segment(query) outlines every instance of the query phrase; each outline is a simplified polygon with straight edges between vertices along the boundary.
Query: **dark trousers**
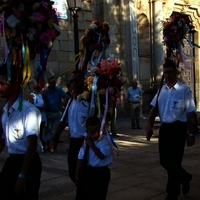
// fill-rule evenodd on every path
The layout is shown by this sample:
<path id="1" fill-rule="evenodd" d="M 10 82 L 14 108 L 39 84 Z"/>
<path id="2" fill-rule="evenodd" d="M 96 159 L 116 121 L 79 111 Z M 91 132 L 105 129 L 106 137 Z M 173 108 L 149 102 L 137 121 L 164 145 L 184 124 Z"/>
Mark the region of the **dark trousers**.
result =
<path id="1" fill-rule="evenodd" d="M 160 163 L 162 166 L 167 172 L 168 176 L 168 180 L 166 188 L 166 192 L 171 196 L 179 196 L 180 192 L 180 184 L 182 184 L 187 181 L 191 178 L 191 174 L 190 174 L 184 170 L 181 166 L 183 157 L 187 133 L 187 124 L 183 122 L 177 121 L 173 123 L 166 123 L 162 124 L 160 129 L 159 136 L 159 147 L 160 159 Z"/>
<path id="2" fill-rule="evenodd" d="M 19 197 L 16 197 L 14 193 L 16 183 L 23 164 L 25 155 L 12 155 L 8 157 L 4 165 L 0 174 L 0 199 L 3 200 L 38 200 L 38 193 L 40 185 L 40 180 L 42 168 L 41 160 L 40 159 L 38 153 L 36 153 L 34 160 L 29 171 L 26 176 L 26 192 Z"/>
<path id="3" fill-rule="evenodd" d="M 88 200 L 106 200 L 106 197 L 108 189 L 110 178 L 110 170 L 107 166 L 105 167 L 87 167 L 86 170 L 86 176 L 85 180 L 86 192 L 88 195 Z"/>
<path id="4" fill-rule="evenodd" d="M 68 164 L 69 176 L 74 183 L 75 181 L 75 174 L 78 158 L 78 154 L 80 149 L 83 144 L 84 140 L 84 136 L 83 138 L 71 138 L 70 140 L 68 154 Z"/>
<path id="5" fill-rule="evenodd" d="M 82 177 L 82 182 L 83 180 L 81 187 L 77 188 L 78 193 L 75 200 L 106 200 L 106 197 L 110 180 L 110 170 L 107 166 L 105 167 L 91 167 L 87 166 L 84 171 L 84 173 Z"/>

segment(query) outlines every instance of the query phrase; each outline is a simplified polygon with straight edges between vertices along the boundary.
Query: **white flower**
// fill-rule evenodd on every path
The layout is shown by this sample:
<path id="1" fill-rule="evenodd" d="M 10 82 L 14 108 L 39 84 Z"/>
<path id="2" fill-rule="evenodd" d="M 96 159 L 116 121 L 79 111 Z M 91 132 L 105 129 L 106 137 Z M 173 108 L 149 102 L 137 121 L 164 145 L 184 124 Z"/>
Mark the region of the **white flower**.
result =
<path id="1" fill-rule="evenodd" d="M 27 38 L 28 36 L 29 40 L 33 41 L 36 34 L 36 29 L 34 28 L 29 28 L 29 32 L 27 34 Z"/>
<path id="2" fill-rule="evenodd" d="M 11 14 L 6 20 L 7 23 L 9 27 L 14 28 L 15 28 L 18 23 L 21 21 L 15 17 L 14 14 Z"/>
<path id="3" fill-rule="evenodd" d="M 90 71 L 90 74 L 95 74 L 96 70 L 97 72 L 97 67 L 92 67 Z"/>

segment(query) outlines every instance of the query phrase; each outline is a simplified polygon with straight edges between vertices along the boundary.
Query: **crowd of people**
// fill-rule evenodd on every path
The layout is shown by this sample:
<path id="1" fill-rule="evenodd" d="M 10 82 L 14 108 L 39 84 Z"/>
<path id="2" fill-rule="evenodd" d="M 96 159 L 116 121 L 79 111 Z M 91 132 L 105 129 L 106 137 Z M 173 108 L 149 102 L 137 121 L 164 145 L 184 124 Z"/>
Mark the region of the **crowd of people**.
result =
<path id="1" fill-rule="evenodd" d="M 2 111 L 1 116 L 2 123 L 0 137 L 0 153 L 7 145 L 9 155 L 0 173 L 0 192 L 2 200 L 25 200 L 29 199 L 37 200 L 42 170 L 42 164 L 40 159 L 39 152 L 46 150 L 54 153 L 60 140 L 60 135 L 68 125 L 69 131 L 69 148 L 67 156 L 69 173 L 69 176 L 76 186 L 76 200 L 105 200 L 108 190 L 111 174 L 109 166 L 113 162 L 112 147 L 111 141 L 100 131 L 101 126 L 101 122 L 98 117 L 89 115 L 89 101 L 85 100 L 77 100 L 77 96 L 83 92 L 84 79 L 84 75 L 82 71 L 76 70 L 72 72 L 67 83 L 68 92 L 66 92 L 60 87 L 56 85 L 56 77 L 52 76 L 48 78 L 48 87 L 43 90 L 39 84 L 34 85 L 27 102 L 20 94 L 20 90 L 15 84 L 15 68 L 12 68 L 10 81 L 6 78 L 8 74 L 6 66 L 4 65 L 0 67 L 0 97 L 6 99 L 6 103 Z M 184 170 L 181 165 L 186 141 L 188 146 L 194 145 L 195 141 L 195 112 L 196 108 L 189 87 L 177 80 L 177 71 L 174 61 L 166 61 L 163 66 L 163 75 L 165 82 L 160 88 L 151 103 L 152 107 L 146 125 L 146 137 L 149 142 L 153 133 L 153 126 L 155 118 L 158 114 L 162 123 L 159 134 L 159 147 L 160 163 L 167 172 L 168 176 L 168 180 L 166 188 L 167 195 L 166 200 L 177 200 L 180 193 L 180 187 L 182 184 L 182 193 L 187 194 L 190 189 L 190 182 L 192 179 L 192 175 Z M 130 107 L 131 129 L 141 129 L 140 119 L 142 91 L 138 84 L 137 80 L 133 80 L 131 87 L 127 89 L 126 96 Z"/>

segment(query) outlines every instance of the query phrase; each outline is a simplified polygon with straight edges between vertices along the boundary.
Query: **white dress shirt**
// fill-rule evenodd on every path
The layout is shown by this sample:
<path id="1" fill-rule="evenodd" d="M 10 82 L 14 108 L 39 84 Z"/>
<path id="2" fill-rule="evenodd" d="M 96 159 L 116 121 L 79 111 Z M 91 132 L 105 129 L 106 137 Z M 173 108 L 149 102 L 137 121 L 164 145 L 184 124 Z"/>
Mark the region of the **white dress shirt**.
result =
<path id="1" fill-rule="evenodd" d="M 68 111 L 68 116 L 66 120 L 67 123 L 68 121 L 69 130 L 70 134 L 70 138 L 78 138 L 85 137 L 86 135 L 85 130 L 86 132 L 85 124 L 86 120 L 89 116 L 89 102 L 84 100 L 80 101 L 80 102 L 75 99 L 73 99 L 68 110 L 68 105 L 66 107 L 62 117 L 60 121 L 64 121 L 63 120 L 67 109 Z M 68 101 L 68 104 L 69 104 L 70 101 Z"/>
<path id="2" fill-rule="evenodd" d="M 90 147 L 89 148 L 89 152 L 87 156 L 88 164 L 88 166 L 97 167 L 103 167 L 109 165 L 113 162 L 112 149 L 111 145 L 112 145 L 109 140 L 107 136 L 103 135 L 102 134 L 102 138 L 99 140 L 94 141 L 95 146 L 98 148 L 105 157 L 104 159 L 100 159 Z M 81 148 L 78 155 L 78 159 L 84 159 L 84 155 L 86 148 L 86 143 L 84 143 L 84 144 Z"/>
<path id="3" fill-rule="evenodd" d="M 184 122 L 188 121 L 187 120 L 187 113 L 197 110 L 196 109 L 195 105 L 190 88 L 184 84 L 178 81 L 177 82 L 172 88 L 170 88 L 165 84 L 162 88 L 158 98 L 158 100 L 159 116 L 162 123 L 170 123 L 174 122 L 178 120 Z M 157 95 L 157 93 L 150 104 L 155 107 L 156 103 Z"/>
<path id="4" fill-rule="evenodd" d="M 2 118 L 2 127 L 3 131 L 2 138 L 5 139 L 5 143 L 8 149 L 8 153 L 11 154 L 25 154 L 28 146 L 28 142 L 27 137 L 31 135 L 36 135 L 38 138 L 37 152 L 42 150 L 41 140 L 40 142 L 39 136 L 41 119 L 41 114 L 39 110 L 32 104 L 27 101 L 23 100 L 22 105 L 22 109 L 23 110 L 19 111 L 19 99 L 15 101 L 15 102 L 9 110 L 8 109 L 8 104 L 5 105 L 3 109 Z"/>

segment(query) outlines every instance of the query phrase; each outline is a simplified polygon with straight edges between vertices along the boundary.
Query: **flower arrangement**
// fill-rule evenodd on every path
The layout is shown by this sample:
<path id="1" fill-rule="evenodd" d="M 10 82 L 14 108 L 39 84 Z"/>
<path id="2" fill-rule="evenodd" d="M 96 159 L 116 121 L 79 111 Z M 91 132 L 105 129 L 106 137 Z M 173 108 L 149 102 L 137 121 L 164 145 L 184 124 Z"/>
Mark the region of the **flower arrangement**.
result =
<path id="1" fill-rule="evenodd" d="M 169 17 L 171 18 L 167 18 L 166 21 L 162 21 L 163 39 L 163 44 L 166 45 L 166 50 L 167 52 L 166 59 L 168 59 L 171 57 L 175 57 L 180 61 L 182 61 L 184 58 L 182 54 L 182 47 L 184 47 L 183 40 L 188 38 L 186 38 L 188 34 L 195 32 L 193 29 L 194 27 L 191 22 L 191 21 L 188 16 L 183 14 L 178 13 L 174 13 Z"/>
<path id="2" fill-rule="evenodd" d="M 105 21 L 103 22 L 102 22 L 98 20 L 93 20 L 88 29 L 86 29 L 83 36 L 81 37 L 80 42 L 81 46 L 79 54 L 78 64 L 78 68 L 82 70 L 84 70 L 86 69 L 88 64 L 92 65 L 94 67 L 101 60 L 103 52 L 107 49 L 110 43 L 109 28 L 109 23 Z"/>
<path id="3" fill-rule="evenodd" d="M 121 86 L 122 87 L 124 83 L 122 77 L 122 70 L 120 66 L 120 62 L 119 64 L 116 58 L 111 58 L 107 60 L 102 59 L 97 65 L 97 66 L 92 68 L 85 77 L 84 83 L 85 87 L 84 86 L 85 89 L 83 93 L 78 97 L 79 100 L 83 99 L 86 100 L 90 100 L 92 91 L 94 87 L 94 81 L 96 77 L 98 79 L 95 83 L 96 90 L 99 95 L 105 95 L 106 89 L 108 89 L 109 97 L 109 105 L 112 105 L 116 99 L 120 97 Z"/>
<path id="4" fill-rule="evenodd" d="M 0 32 L 1 36 L 5 36 L 5 38 L 9 46 L 13 46 L 20 47 L 22 43 L 22 40 L 27 40 L 29 45 L 31 55 L 32 55 L 31 59 L 34 59 L 35 54 L 40 52 L 41 46 L 43 46 L 46 48 L 50 48 L 53 42 L 57 37 L 60 33 L 58 29 L 58 19 L 55 10 L 52 8 L 53 2 L 49 0 L 43 0 L 39 1 L 33 0 L 29 1 L 25 0 L 8 0 L 10 1 L 5 1 L 4 5 L 1 7 L 0 12 L 2 14 L 1 19 L 0 28 Z"/>
<path id="5" fill-rule="evenodd" d="M 14 66 L 18 67 L 20 72 L 22 72 L 23 78 L 21 85 L 21 91 L 26 85 L 31 77 L 30 60 L 34 60 L 37 53 L 40 57 L 40 62 L 38 66 L 38 74 L 37 83 L 43 74 L 44 75 L 46 68 L 47 59 L 54 41 L 60 33 L 58 27 L 58 19 L 55 11 L 52 6 L 55 2 L 48 0 L 6 0 L 1 2 L 0 9 L 0 35 L 4 37 L 5 45 L 5 63 L 10 63 Z"/>
<path id="6" fill-rule="evenodd" d="M 101 129 L 102 131 L 105 121 L 111 121 L 111 129 L 112 135 L 116 135 L 115 124 L 115 109 L 118 104 L 120 100 L 120 96 L 121 88 L 125 82 L 123 82 L 122 73 L 122 69 L 120 66 L 120 64 L 116 58 L 110 58 L 106 60 L 102 59 L 101 60 L 96 66 L 97 67 L 92 67 L 88 72 L 85 77 L 84 84 L 84 89 L 83 93 L 78 96 L 77 101 L 86 100 L 90 102 L 90 109 L 89 113 L 91 116 L 95 113 L 97 113 L 97 115 L 101 120 L 102 118 L 102 127 Z"/>

